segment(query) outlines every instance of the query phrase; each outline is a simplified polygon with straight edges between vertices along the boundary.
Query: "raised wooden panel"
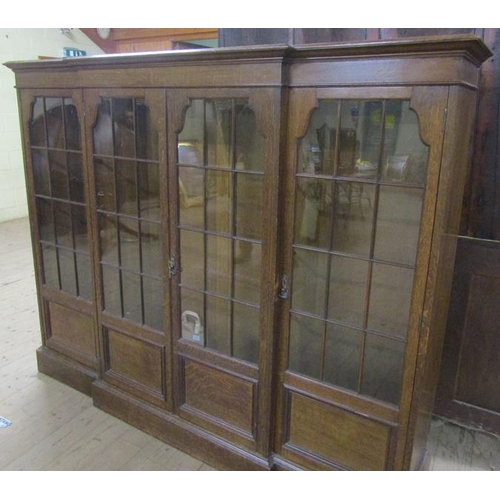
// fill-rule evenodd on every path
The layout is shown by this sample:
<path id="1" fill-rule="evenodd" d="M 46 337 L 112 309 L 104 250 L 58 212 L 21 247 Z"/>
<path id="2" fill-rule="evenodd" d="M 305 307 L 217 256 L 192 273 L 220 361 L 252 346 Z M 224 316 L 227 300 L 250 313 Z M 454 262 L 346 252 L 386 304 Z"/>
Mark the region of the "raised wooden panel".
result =
<path id="1" fill-rule="evenodd" d="M 97 355 L 95 342 L 94 319 L 90 316 L 58 304 L 52 302 L 48 302 L 47 306 L 50 325 L 47 345 L 66 354 L 69 353 L 63 351 L 73 351 L 77 360 L 89 366 L 93 366 L 92 361 L 96 359 Z"/>
<path id="2" fill-rule="evenodd" d="M 126 335 L 109 329 L 105 334 L 106 359 L 108 369 L 106 373 L 120 378 L 133 385 L 138 385 L 147 390 L 162 394 L 164 393 L 163 375 L 164 355 L 162 347 Z"/>
<path id="3" fill-rule="evenodd" d="M 253 435 L 254 419 L 255 383 L 204 365 L 186 358 L 184 365 L 185 405 L 244 432 Z"/>
<path id="4" fill-rule="evenodd" d="M 383 424 L 299 394 L 291 393 L 290 398 L 288 443 L 294 447 L 347 468 L 357 470 L 385 470 L 387 465 L 391 428 Z"/>

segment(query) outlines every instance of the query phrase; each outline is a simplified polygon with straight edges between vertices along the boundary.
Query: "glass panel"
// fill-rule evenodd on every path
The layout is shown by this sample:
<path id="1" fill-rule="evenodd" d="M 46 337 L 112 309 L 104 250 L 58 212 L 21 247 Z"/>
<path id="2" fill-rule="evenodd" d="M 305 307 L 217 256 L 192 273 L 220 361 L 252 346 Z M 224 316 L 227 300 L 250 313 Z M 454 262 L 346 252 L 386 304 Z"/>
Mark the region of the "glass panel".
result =
<path id="1" fill-rule="evenodd" d="M 205 340 L 204 339 L 205 322 L 204 311 L 204 294 L 181 288 L 181 312 L 182 338 L 204 345 Z"/>
<path id="2" fill-rule="evenodd" d="M 350 122 L 353 124 L 347 129 L 356 135 L 356 148 L 357 148 L 355 168 L 348 174 L 363 179 L 376 179 L 378 175 L 379 163 L 382 141 L 384 107 L 382 102 L 378 101 L 364 101 L 360 102 L 347 102 L 343 108 L 343 124 Z M 386 116 L 386 120 L 390 119 Z"/>
<path id="3" fill-rule="evenodd" d="M 234 350 L 233 355 L 238 358 L 257 364 L 259 351 L 259 326 L 260 312 L 259 308 L 251 307 L 243 305 L 234 302 L 233 348 Z"/>
<path id="4" fill-rule="evenodd" d="M 114 135 L 114 155 L 119 157 L 136 158 L 136 143 L 134 107 L 133 99 L 125 99 L 113 98 L 112 103 L 113 129 Z"/>
<path id="5" fill-rule="evenodd" d="M 368 261 L 365 261 L 333 255 L 331 259 L 330 283 L 328 313 L 328 318 L 352 325 L 362 327 L 364 322 L 365 299 L 369 265 Z"/>
<path id="6" fill-rule="evenodd" d="M 144 316 L 144 324 L 158 330 L 163 331 L 164 326 L 163 323 L 163 298 L 162 281 L 153 279 L 144 276 L 142 279 L 143 283 Z"/>
<path id="7" fill-rule="evenodd" d="M 137 143 L 137 158 L 153 160 L 158 160 L 158 138 L 156 130 L 152 127 L 149 109 L 142 100 L 136 99 L 136 119 Z"/>
<path id="8" fill-rule="evenodd" d="M 361 393 L 393 404 L 398 405 L 400 396 L 405 343 L 396 341 L 374 335 L 367 334 L 365 350 L 365 355 Z"/>
<path id="9" fill-rule="evenodd" d="M 65 148 L 65 137 L 63 124 L 62 103 L 62 98 L 46 98 L 46 118 L 48 138 L 48 148 L 63 149 Z"/>
<path id="10" fill-rule="evenodd" d="M 59 263 L 61 282 L 61 288 L 62 290 L 74 295 L 77 295 L 76 281 L 75 268 L 75 257 L 72 251 L 59 248 L 58 251 Z"/>
<path id="11" fill-rule="evenodd" d="M 121 271 L 123 294 L 123 305 L 124 309 L 123 313 L 123 317 L 137 323 L 142 323 L 141 284 L 141 278 L 139 275 L 123 271 Z"/>
<path id="12" fill-rule="evenodd" d="M 40 147 L 46 147 L 45 117 L 44 104 L 44 99 L 40 97 L 36 97 L 34 101 L 32 111 L 33 109 L 33 113 L 32 120 L 30 124 L 30 142 L 31 146 Z"/>
<path id="13" fill-rule="evenodd" d="M 92 300 L 92 284 L 90 266 L 90 261 L 88 257 L 79 253 L 76 253 L 77 264 L 78 286 L 78 292 L 81 297 L 88 300 Z"/>
<path id="14" fill-rule="evenodd" d="M 40 234 L 40 239 L 46 241 L 51 242 L 55 242 L 54 223 L 52 209 L 52 204 L 51 200 L 42 199 L 41 197 L 36 199 L 38 219 L 38 223 Z"/>
<path id="15" fill-rule="evenodd" d="M 231 296 L 232 260 L 232 240 L 228 238 L 212 236 L 207 236 L 207 275 L 206 286 L 207 290 L 217 294 L 229 297 Z"/>
<path id="16" fill-rule="evenodd" d="M 420 189 L 380 186 L 380 193 L 374 254 L 375 259 L 411 265 L 415 264 L 424 191 Z"/>
<path id="17" fill-rule="evenodd" d="M 205 228 L 204 211 L 205 174 L 203 169 L 183 167 L 179 167 L 179 188 L 180 210 L 180 225 L 190 227 Z"/>
<path id="18" fill-rule="evenodd" d="M 111 99 L 101 99 L 99 104 L 96 124 L 93 130 L 93 139 L 94 153 L 100 155 L 113 156 L 113 144 L 114 140 L 113 135 L 113 127 L 111 115 Z"/>
<path id="19" fill-rule="evenodd" d="M 349 182 L 335 182 L 335 206 L 333 236 L 333 250 L 340 252 L 363 256 L 369 256 L 371 245 L 375 196 L 375 186 L 363 183 Z"/>
<path id="20" fill-rule="evenodd" d="M 215 171 L 209 170 L 207 173 L 207 193 L 208 197 L 207 201 L 206 214 L 207 230 L 217 232 L 231 234 L 232 230 L 233 216 L 232 212 L 233 200 L 232 174 L 228 172 Z"/>
<path id="21" fill-rule="evenodd" d="M 159 188 L 160 186 L 159 171 L 158 165 L 145 163 L 138 163 L 137 166 L 139 181 L 139 193 L 140 217 L 160 221 L 160 201 Z"/>
<path id="22" fill-rule="evenodd" d="M 71 98 L 65 98 L 64 101 L 65 126 L 66 136 L 66 148 L 69 150 L 81 150 L 80 141 L 80 128 L 78 116 L 76 107 L 75 107 Z"/>
<path id="23" fill-rule="evenodd" d="M 392 100 L 385 103 L 385 119 L 383 153 L 381 176 L 384 179 L 395 181 L 406 181 L 407 177 L 407 155 L 397 154 L 396 148 L 399 138 L 402 107 L 402 101 L 396 101 Z"/>
<path id="24" fill-rule="evenodd" d="M 332 212 L 331 208 L 332 198 L 332 182 L 323 180 L 313 179 L 298 179 L 297 180 L 297 191 L 295 225 L 295 243 L 314 247 L 330 249 L 330 237 L 332 225 Z"/>
<path id="25" fill-rule="evenodd" d="M 331 324 L 327 326 L 327 332 L 325 348 L 324 381 L 354 391 L 358 390 L 359 369 L 360 361 L 361 346 L 363 335 L 362 331 Z"/>
<path id="26" fill-rule="evenodd" d="M 34 185 L 35 193 L 39 195 L 50 196 L 50 178 L 48 157 L 46 151 L 32 149 L 33 174 L 34 178 Z"/>
<path id="27" fill-rule="evenodd" d="M 115 163 L 116 175 L 116 179 L 117 201 L 118 199 L 117 210 L 119 213 L 138 216 L 138 210 L 137 188 L 136 169 L 136 165 L 134 161 L 117 160 Z"/>
<path id="28" fill-rule="evenodd" d="M 312 114 L 306 136 L 299 142 L 298 157 L 298 173 L 330 175 L 334 175 L 335 155 L 336 153 L 335 148 L 337 132 L 338 110 L 338 105 L 337 101 L 329 101 L 325 100 L 320 102 L 320 106 Z"/>
<path id="29" fill-rule="evenodd" d="M 322 348 L 324 328 L 324 322 L 319 320 L 298 315 L 291 314 L 290 337 L 289 369 L 296 372 L 318 379 L 321 377 L 321 368 Z"/>
<path id="30" fill-rule="evenodd" d="M 97 208 L 114 212 L 116 211 L 115 188 L 114 174 L 113 161 L 108 159 L 95 158 L 94 163 L 96 186 Z"/>
<path id="31" fill-rule="evenodd" d="M 73 205 L 72 204 L 71 209 L 73 225 L 74 241 L 74 248 L 80 250 L 81 252 L 88 253 L 88 239 L 85 206 Z"/>
<path id="32" fill-rule="evenodd" d="M 245 105 L 238 105 L 236 112 L 236 126 L 235 137 L 236 159 L 236 169 L 242 170 L 259 171 L 264 171 L 265 159 L 265 138 L 258 133 L 255 116 L 253 110 Z"/>
<path id="33" fill-rule="evenodd" d="M 118 256 L 118 236 L 116 216 L 111 214 L 99 213 L 98 216 L 100 243 L 101 261 L 117 265 L 119 264 Z"/>
<path id="34" fill-rule="evenodd" d="M 230 301 L 210 296 L 206 296 L 206 300 L 207 316 L 206 345 L 210 348 L 229 355 L 231 354 L 231 305 Z"/>
<path id="35" fill-rule="evenodd" d="M 118 269 L 110 266 L 103 265 L 101 266 L 102 272 L 104 299 L 104 309 L 108 312 L 117 316 L 122 316 L 120 284 L 120 274 Z"/>
<path id="36" fill-rule="evenodd" d="M 44 281 L 47 286 L 50 286 L 58 289 L 59 287 L 58 269 L 57 260 L 57 252 L 55 247 L 50 245 L 42 244 L 42 251 L 44 274 Z"/>
<path id="37" fill-rule="evenodd" d="M 71 201 L 80 202 L 84 202 L 84 186 L 83 171 L 82 158 L 81 154 L 67 153 L 67 158 L 69 174 L 69 193 Z"/>
<path id="38" fill-rule="evenodd" d="M 141 240 L 142 264 L 142 272 L 150 275 L 159 277 L 162 276 L 162 247 L 160 233 L 160 225 L 153 223 L 142 221 L 140 222 Z"/>
<path id="39" fill-rule="evenodd" d="M 237 173 L 236 176 L 236 198 L 237 202 L 236 217 L 236 236 L 257 239 L 262 239 L 262 181 L 263 177 L 260 175 Z"/>
<path id="40" fill-rule="evenodd" d="M 220 100 L 206 100 L 206 136 L 207 158 L 207 165 L 216 167 L 231 168 L 233 162 L 231 148 L 232 136 L 231 132 L 232 126 L 233 104 L 231 100 Z"/>
<path id="41" fill-rule="evenodd" d="M 185 230 L 180 230 L 181 246 L 181 279 L 182 283 L 204 291 L 205 285 L 204 239 L 204 234 Z"/>
<path id="42" fill-rule="evenodd" d="M 135 219 L 123 217 L 118 217 L 119 225 L 120 248 L 121 264 L 122 267 L 133 271 L 140 272 L 140 254 L 138 221 Z"/>
<path id="43" fill-rule="evenodd" d="M 234 260 L 234 297 L 241 300 L 251 302 L 256 304 L 260 304 L 260 268 L 262 247 L 260 244 L 243 241 L 236 241 L 235 246 L 236 256 Z"/>
<path id="44" fill-rule="evenodd" d="M 68 178 L 68 174 L 66 162 L 66 153 L 57 151 L 58 152 L 49 151 L 50 182 L 51 184 L 51 196 L 55 198 L 69 200 Z"/>
<path id="45" fill-rule="evenodd" d="M 191 99 L 186 113 L 183 130 L 178 137 L 179 141 L 178 146 L 178 163 L 186 165 L 197 165 L 201 166 L 204 164 L 203 157 L 204 132 L 205 128 L 205 107 L 204 100 L 200 99 Z"/>
<path id="46" fill-rule="evenodd" d="M 293 277 L 292 298 L 292 305 L 293 309 L 311 313 L 323 317 L 325 316 L 326 300 L 326 290 L 328 275 L 328 263 L 329 255 L 322 253 L 299 249 L 294 249 Z"/>
<path id="47" fill-rule="evenodd" d="M 373 264 L 368 323 L 368 329 L 391 334 L 402 338 L 406 338 L 410 306 L 414 271 L 410 269 L 381 264 Z"/>
<path id="48" fill-rule="evenodd" d="M 53 204 L 57 243 L 68 248 L 73 248 L 72 228 L 71 219 L 71 207 L 70 203 L 56 202 L 54 200 Z"/>

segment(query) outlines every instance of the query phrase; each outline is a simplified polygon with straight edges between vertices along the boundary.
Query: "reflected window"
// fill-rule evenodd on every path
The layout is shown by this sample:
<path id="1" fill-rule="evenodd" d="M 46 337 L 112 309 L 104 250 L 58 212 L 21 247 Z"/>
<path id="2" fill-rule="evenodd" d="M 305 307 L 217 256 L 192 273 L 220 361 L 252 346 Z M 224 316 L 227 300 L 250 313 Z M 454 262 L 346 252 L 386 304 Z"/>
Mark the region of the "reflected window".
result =
<path id="1" fill-rule="evenodd" d="M 45 285 L 88 300 L 92 300 L 92 293 L 85 198 L 84 191 L 83 161 L 80 137 L 80 124 L 76 107 L 70 97 L 36 97 L 32 105 L 32 117 L 29 128 L 33 178 L 43 265 L 43 277 Z"/>
<path id="2" fill-rule="evenodd" d="M 93 155 L 99 235 L 100 263 L 103 280 L 104 309 L 110 313 L 158 330 L 163 330 L 162 245 L 161 241 L 159 165 L 158 154 L 158 136 L 151 123 L 150 111 L 143 99 L 135 98 L 100 98 L 97 117 L 93 132 Z"/>
<path id="3" fill-rule="evenodd" d="M 262 250 L 262 193 L 265 153 L 264 139 L 257 130 L 254 112 L 243 99 L 192 99 L 186 113 L 184 127 L 178 136 L 177 149 L 180 212 L 179 219 L 179 230 L 181 250 L 181 314 L 182 338 L 233 357 L 253 363 L 258 363 L 260 303 L 260 265 Z"/>
<path id="4" fill-rule="evenodd" d="M 410 108 L 408 100 L 320 100 L 310 119 L 306 134 L 297 142 L 297 154 L 293 269 L 290 325 L 289 370 L 359 393 L 398 405 L 400 393 L 403 356 L 408 324 L 425 184 L 429 148 L 420 139 L 417 115 Z"/>

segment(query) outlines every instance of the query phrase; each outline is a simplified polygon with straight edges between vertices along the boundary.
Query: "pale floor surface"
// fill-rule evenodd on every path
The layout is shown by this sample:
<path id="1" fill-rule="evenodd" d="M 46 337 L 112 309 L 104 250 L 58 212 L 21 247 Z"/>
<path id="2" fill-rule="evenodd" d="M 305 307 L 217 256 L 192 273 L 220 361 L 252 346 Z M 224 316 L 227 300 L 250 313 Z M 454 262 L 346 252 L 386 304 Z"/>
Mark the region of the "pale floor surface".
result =
<path id="1" fill-rule="evenodd" d="M 106 470 L 214 471 L 211 467 L 94 407 L 90 398 L 38 372 L 36 366 L 35 350 L 40 346 L 40 334 L 28 223 L 27 218 L 0 224 L 0 416 L 12 421 L 12 425 L 0 429 L 0 470 Z M 500 470 L 500 438 L 454 425 L 440 420 L 434 420 L 430 437 L 431 471 L 488 470 Z"/>

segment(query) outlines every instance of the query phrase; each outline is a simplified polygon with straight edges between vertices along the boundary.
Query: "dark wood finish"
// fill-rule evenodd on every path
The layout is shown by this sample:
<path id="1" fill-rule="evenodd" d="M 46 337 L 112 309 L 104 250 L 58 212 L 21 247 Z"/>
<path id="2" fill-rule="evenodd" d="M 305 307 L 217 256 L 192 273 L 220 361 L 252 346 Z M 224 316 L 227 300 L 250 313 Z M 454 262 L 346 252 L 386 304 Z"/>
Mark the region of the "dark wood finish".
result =
<path id="1" fill-rule="evenodd" d="M 436 399 L 436 412 L 447 418 L 481 428 L 496 434 L 500 433 L 500 418 L 498 374 L 500 370 L 498 352 L 498 301 L 500 278 L 500 262 L 497 242 L 467 238 L 458 238 L 457 257 L 440 379 L 440 383 Z"/>
<path id="2" fill-rule="evenodd" d="M 59 306 L 42 303 L 44 317 L 53 310 L 57 335 L 68 344 L 71 337 L 61 329 L 60 306 L 83 314 L 74 331 L 93 325 L 95 334 L 83 338 L 85 346 L 97 341 L 98 368 L 92 392 L 96 405 L 216 466 L 235 469 L 380 469 L 403 470 L 420 468 L 436 382 L 454 258 L 454 240 L 444 236 L 458 233 L 461 199 L 465 180 L 480 62 L 489 56 L 489 50 L 474 36 L 450 37 L 292 47 L 282 46 L 158 53 L 72 60 L 8 63 L 15 72 L 21 97 L 23 123 L 27 123 L 34 96 L 71 95 L 78 105 L 86 185 L 85 196 L 94 300 L 82 300 L 49 284 L 39 285 L 40 297 Z M 393 268 L 413 277 L 413 292 L 408 286 L 409 320 L 403 332 L 373 331 L 365 304 L 362 331 L 357 389 L 334 385 L 325 378 L 327 324 L 339 324 L 324 316 L 321 375 L 316 378 L 289 365 L 290 325 L 294 251 L 310 247 L 294 243 L 296 183 L 312 174 L 297 172 L 298 147 L 321 100 L 340 102 L 383 102 L 380 114 L 365 115 L 375 123 L 381 123 L 388 150 L 397 115 L 388 111 L 390 102 L 404 103 L 418 118 L 417 139 L 429 148 L 423 207 L 417 223 L 416 264 L 392 263 Z M 236 217 L 230 212 L 230 230 L 207 224 L 211 196 L 219 203 L 231 198 L 231 210 L 238 211 L 238 199 L 224 183 L 203 189 L 203 226 L 191 228 L 182 224 L 181 168 L 196 168 L 217 178 L 232 179 L 233 191 L 240 175 L 253 175 L 262 185 L 262 208 L 251 202 L 252 215 L 261 219 L 258 236 L 238 235 Z M 183 289 L 203 296 L 202 314 L 206 314 L 208 300 L 224 301 L 230 311 L 229 341 L 222 347 L 183 335 Z M 229 261 L 207 269 L 206 242 L 196 255 L 203 261 L 203 287 L 187 284 L 183 277 L 182 230 L 232 244 Z M 401 367 L 383 376 L 400 379 L 383 382 L 397 388 L 390 398 L 364 390 L 362 385 L 370 339 L 397 347 Z M 234 296 L 235 246 L 239 241 L 260 246 L 260 268 L 252 282 L 259 283 L 259 298 L 256 304 Z M 378 207 L 381 189 L 399 189 L 398 193 L 423 193 L 424 185 L 378 178 L 352 178 L 339 167 L 348 157 L 357 160 L 353 144 L 347 156 L 335 148 L 333 175 L 317 174 L 321 181 L 366 185 L 377 192 L 373 202 Z M 262 156 L 248 171 L 236 156 L 236 110 L 251 109 Z M 70 384 L 89 378 L 77 357 L 62 356 L 49 346 L 46 333 L 40 366 Z M 192 122 L 202 128 L 202 165 L 180 160 L 179 143 L 188 113 L 196 104 L 204 111 Z M 256 317 L 256 348 L 251 357 L 234 352 L 234 307 L 243 306 Z M 138 228 L 152 217 L 159 226 L 161 257 L 149 275 L 143 270 L 150 258 L 140 252 L 146 241 Z M 155 217 L 142 213 L 139 170 L 146 164 L 154 165 L 156 193 Z M 145 276 L 163 285 L 163 295 L 157 323 L 146 322 Z M 374 224 L 369 231 L 370 255 L 355 258 L 368 263 L 370 276 L 363 294 L 369 304 L 372 270 L 388 264 L 372 255 L 379 232 Z M 38 194 L 32 172 L 38 168 L 28 157 L 26 164 L 35 243 L 42 223 L 33 205 Z M 137 112 L 140 106 L 147 112 L 155 157 L 139 156 L 145 130 Z M 232 282 L 230 292 L 207 286 L 209 272 Z M 127 272 L 141 284 L 128 309 Z M 104 150 L 99 149 L 98 123 L 105 117 L 109 126 Z M 120 192 L 117 182 L 124 161 L 133 170 Z M 109 163 L 108 181 L 102 183 L 94 159 Z M 228 327 L 206 323 L 204 334 L 215 338 Z M 38 280 L 43 281 L 43 263 L 38 244 L 34 244 Z M 106 268 L 118 279 L 111 288 L 105 279 Z M 326 220 L 335 221 L 337 216 L 332 202 Z M 129 143 L 119 141 L 127 121 Z M 217 136 L 221 157 L 213 149 L 211 136 Z M 326 255 L 346 257 L 331 245 Z M 105 201 L 99 187 L 112 187 Z M 346 108 L 350 120 L 356 120 L 355 109 Z M 337 144 L 343 136 L 340 129 L 333 134 Z M 389 370 L 384 360 L 375 371 Z M 26 134 L 25 152 L 33 148 Z"/>

